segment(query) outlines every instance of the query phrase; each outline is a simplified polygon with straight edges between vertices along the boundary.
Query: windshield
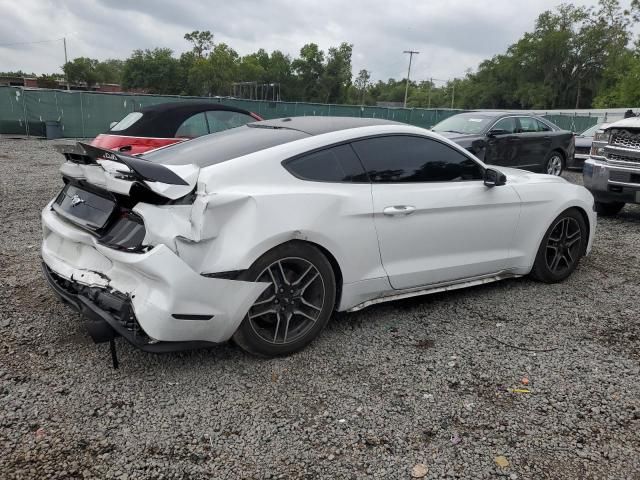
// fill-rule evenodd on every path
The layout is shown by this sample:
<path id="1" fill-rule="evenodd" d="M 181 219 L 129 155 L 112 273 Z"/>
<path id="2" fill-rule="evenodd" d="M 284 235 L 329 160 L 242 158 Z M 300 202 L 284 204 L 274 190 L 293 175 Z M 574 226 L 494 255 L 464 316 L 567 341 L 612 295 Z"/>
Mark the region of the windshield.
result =
<path id="1" fill-rule="evenodd" d="M 602 124 L 599 123 L 585 130 L 579 135 L 583 136 L 588 137 L 593 137 L 598 129 L 600 129 Z"/>
<path id="2" fill-rule="evenodd" d="M 489 123 L 496 119 L 493 117 L 489 117 L 476 114 L 459 114 L 448 118 L 437 124 L 432 129 L 434 132 L 448 132 L 468 134 L 480 134 L 485 130 Z"/>
<path id="3" fill-rule="evenodd" d="M 131 112 L 110 129 L 110 131 L 121 131 L 125 130 L 131 126 L 139 120 L 144 115 L 140 112 Z"/>

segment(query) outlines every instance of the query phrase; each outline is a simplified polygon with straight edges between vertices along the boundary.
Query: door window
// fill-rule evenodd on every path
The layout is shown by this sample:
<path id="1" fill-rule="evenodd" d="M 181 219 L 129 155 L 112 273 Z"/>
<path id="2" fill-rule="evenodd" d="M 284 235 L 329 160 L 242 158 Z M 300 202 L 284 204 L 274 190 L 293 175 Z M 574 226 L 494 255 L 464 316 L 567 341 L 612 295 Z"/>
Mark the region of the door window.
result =
<path id="1" fill-rule="evenodd" d="M 551 131 L 551 128 L 547 125 L 541 121 L 536 119 L 536 120 L 538 124 L 538 131 Z"/>
<path id="2" fill-rule="evenodd" d="M 208 134 L 207 122 L 204 113 L 199 113 L 192 116 L 183 122 L 177 130 L 175 136 L 180 137 L 193 138 Z"/>
<path id="3" fill-rule="evenodd" d="M 287 170 L 295 176 L 301 179 L 306 180 L 330 182 L 362 182 L 369 183 L 368 178 L 359 160 L 350 145 L 346 144 L 333 147 L 308 154 L 285 162 L 284 165 Z"/>
<path id="4" fill-rule="evenodd" d="M 513 134 L 516 130 L 516 123 L 514 117 L 508 117 L 499 120 L 492 128 L 492 130 L 503 130 L 507 133 Z"/>
<path id="5" fill-rule="evenodd" d="M 423 137 L 411 136 L 383 136 L 357 141 L 352 144 L 372 182 L 377 183 L 432 182 L 478 180 L 482 179 L 482 169 L 476 162 L 450 146 L 435 140 Z"/>

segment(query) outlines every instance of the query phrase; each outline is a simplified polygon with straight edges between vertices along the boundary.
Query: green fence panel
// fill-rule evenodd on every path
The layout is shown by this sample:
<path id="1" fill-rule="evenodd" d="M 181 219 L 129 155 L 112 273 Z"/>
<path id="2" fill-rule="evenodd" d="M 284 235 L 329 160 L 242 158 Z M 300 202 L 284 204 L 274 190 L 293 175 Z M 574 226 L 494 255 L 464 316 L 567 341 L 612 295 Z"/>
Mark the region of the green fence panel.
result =
<path id="1" fill-rule="evenodd" d="M 367 118 L 382 118 L 386 119 L 388 115 L 389 108 L 372 106 L 368 106 L 363 108 L 361 116 Z"/>
<path id="2" fill-rule="evenodd" d="M 26 116 L 30 135 L 41 136 L 45 136 L 45 126 L 44 122 L 49 121 L 61 121 L 61 115 L 58 108 L 55 91 L 47 90 L 23 90 L 23 94 L 26 107 Z"/>
<path id="3" fill-rule="evenodd" d="M 55 91 L 55 100 L 61 123 L 64 137 L 81 138 L 85 137 L 82 113 L 82 96 L 76 93 L 65 91 Z"/>
<path id="4" fill-rule="evenodd" d="M 583 131 L 601 121 L 601 118 L 597 116 L 579 116 L 573 115 L 552 114 L 546 115 L 544 117 L 563 129 L 572 131 L 578 133 Z"/>
<path id="5" fill-rule="evenodd" d="M 84 128 L 83 137 L 93 137 L 108 130 L 110 126 L 110 123 L 119 121 L 129 113 L 134 110 L 130 97 L 115 95 L 105 95 L 93 93 L 80 93 L 82 120 Z"/>
<path id="6" fill-rule="evenodd" d="M 26 110 L 25 111 L 24 96 L 22 90 L 18 88 L 4 86 L 0 88 L 0 134 L 19 135 L 28 135 L 28 126 L 25 118 Z"/>
<path id="7" fill-rule="evenodd" d="M 131 112 L 147 106 L 168 102 L 209 101 L 252 111 L 266 119 L 299 116 L 343 116 L 387 119 L 429 128 L 448 117 L 464 111 L 453 109 L 393 108 L 351 105 L 333 105 L 313 103 L 261 101 L 257 100 L 210 97 L 189 97 L 131 94 L 116 94 L 93 92 L 83 92 L 60 90 L 29 89 L 2 86 L 0 90 L 0 133 L 43 136 L 45 132 L 44 122 L 52 120 L 61 121 L 64 137 L 92 137 L 107 130 L 111 122 L 118 121 Z M 597 116 L 582 116 L 562 114 L 551 114 L 544 116 L 563 129 L 580 132 L 602 120 Z"/>

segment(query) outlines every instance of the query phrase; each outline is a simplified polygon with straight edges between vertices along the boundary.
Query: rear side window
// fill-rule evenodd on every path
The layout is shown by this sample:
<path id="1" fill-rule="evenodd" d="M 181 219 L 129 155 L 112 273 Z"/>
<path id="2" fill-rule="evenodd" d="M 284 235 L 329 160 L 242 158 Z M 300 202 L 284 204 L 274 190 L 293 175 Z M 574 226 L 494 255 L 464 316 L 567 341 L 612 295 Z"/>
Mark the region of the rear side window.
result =
<path id="1" fill-rule="evenodd" d="M 341 145 L 318 151 L 286 161 L 283 166 L 295 176 L 301 179 L 305 180 L 329 182 L 347 182 L 356 183 L 369 182 L 361 163 L 355 154 L 351 146 L 347 145 Z"/>
<path id="2" fill-rule="evenodd" d="M 213 133 L 237 127 L 256 121 L 256 119 L 248 115 L 242 113 L 230 111 L 216 110 L 214 111 L 207 111 L 206 116 L 210 133 Z"/>
<path id="3" fill-rule="evenodd" d="M 144 114 L 140 112 L 132 112 L 127 115 L 110 129 L 110 131 L 115 132 L 125 130 L 131 126 L 139 120 Z"/>
<path id="4" fill-rule="evenodd" d="M 482 170 L 479 164 L 455 149 L 439 141 L 423 137 L 405 136 L 385 136 L 353 142 L 353 147 L 362 162 L 371 181 L 377 183 L 466 181 L 482 179 Z"/>
<path id="5" fill-rule="evenodd" d="M 176 132 L 175 136 L 178 137 L 194 138 L 208 134 L 207 120 L 204 113 L 198 113 L 185 120 L 179 127 Z"/>
<path id="6" fill-rule="evenodd" d="M 527 133 L 536 132 L 540 131 L 539 122 L 535 118 L 529 117 L 518 117 L 518 121 L 520 126 L 520 133 Z"/>

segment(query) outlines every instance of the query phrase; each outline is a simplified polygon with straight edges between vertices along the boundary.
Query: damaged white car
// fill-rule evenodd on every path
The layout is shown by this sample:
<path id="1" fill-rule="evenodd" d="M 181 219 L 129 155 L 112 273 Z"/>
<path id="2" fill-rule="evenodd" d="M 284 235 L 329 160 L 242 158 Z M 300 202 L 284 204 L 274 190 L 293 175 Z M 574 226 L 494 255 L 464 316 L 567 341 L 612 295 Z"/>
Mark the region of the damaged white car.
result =
<path id="1" fill-rule="evenodd" d="M 65 188 L 43 209 L 43 265 L 47 280 L 61 298 L 82 312 L 95 341 L 106 341 L 118 334 L 145 351 L 166 351 L 210 345 L 231 339 L 248 352 L 266 356 L 289 354 L 304 347 L 320 333 L 334 311 L 354 311 L 378 302 L 475 285 L 529 274 L 546 283 L 564 280 L 590 249 L 596 224 L 592 195 L 585 189 L 554 176 L 488 167 L 464 149 L 437 134 L 415 127 L 376 119 L 301 117 L 257 122 L 136 157 L 81 144 L 67 153 L 61 170 Z"/>

